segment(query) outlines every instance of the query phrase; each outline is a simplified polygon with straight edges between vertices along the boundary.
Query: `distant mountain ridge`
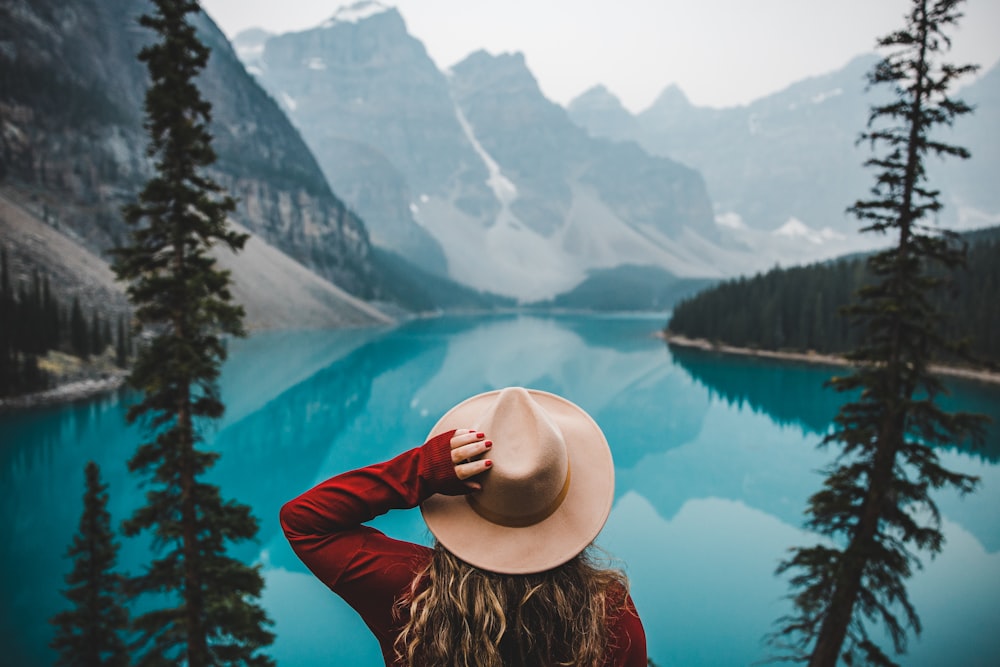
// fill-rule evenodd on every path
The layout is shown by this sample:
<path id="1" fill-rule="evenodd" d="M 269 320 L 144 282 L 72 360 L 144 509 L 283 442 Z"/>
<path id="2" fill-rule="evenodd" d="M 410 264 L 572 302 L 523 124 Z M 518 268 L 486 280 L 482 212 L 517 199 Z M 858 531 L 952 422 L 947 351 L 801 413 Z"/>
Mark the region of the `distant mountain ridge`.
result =
<path id="1" fill-rule="evenodd" d="M 475 289 L 495 291 L 523 302 L 547 299 L 578 286 L 593 271 L 631 264 L 656 266 L 678 276 L 720 277 L 718 255 L 739 250 L 724 248 L 700 174 L 672 160 L 650 156 L 636 148 L 593 139 L 571 122 L 565 110 L 545 98 L 520 54 L 474 53 L 446 73 L 439 71 L 420 42 L 409 34 L 398 10 L 375 3 L 357 3 L 310 30 L 267 37 L 259 33 L 242 34 L 234 40 L 249 69 L 282 105 L 311 147 L 334 187 L 365 220 L 375 243 L 431 271 L 437 271 Z"/>
<path id="2" fill-rule="evenodd" d="M 607 89 L 593 89 L 564 109 L 545 98 L 521 54 L 474 53 L 445 73 L 438 69 L 395 9 L 376 2 L 356 2 L 313 29 L 281 35 L 251 29 L 229 43 L 206 15 L 198 20 L 199 35 L 214 51 L 201 83 L 214 108 L 212 130 L 219 159 L 212 175 L 240 200 L 235 219 L 275 252 L 265 263 L 306 290 L 313 279 L 285 265 L 295 261 L 329 284 L 324 299 L 338 293 L 426 310 L 542 303 L 604 308 L 618 299 L 632 307 L 664 308 L 664 300 L 707 280 L 820 259 L 871 246 L 842 211 L 870 187 L 870 175 L 859 166 L 867 154 L 853 144 L 872 100 L 863 93 L 865 58 L 744 107 L 716 110 L 693 107 L 678 87 L 667 88 L 649 109 L 633 116 Z M 141 110 L 146 74 L 134 55 L 148 36 L 133 20 L 149 7 L 147 0 L 11 0 L 0 6 L 0 193 L 49 226 L 100 255 L 124 237 L 119 210 L 150 174 Z M 931 167 L 933 183 L 941 182 L 952 213 L 966 226 L 1000 220 L 1000 190 L 993 185 L 1000 160 L 994 129 L 1000 124 L 1000 75 L 996 66 L 959 95 L 980 108 L 954 128 L 954 141 L 973 149 L 973 162 Z M 233 265 L 258 290 L 245 290 L 249 300 L 273 289 L 254 312 L 270 322 L 285 286 L 268 285 L 261 267 Z M 328 312 L 315 322 L 354 322 L 355 308 L 344 302 L 345 313 Z"/>
<path id="3" fill-rule="evenodd" d="M 287 34 L 242 33 L 233 41 L 248 68 L 282 105 L 314 152 L 333 186 L 366 221 L 373 243 L 433 273 L 447 276 L 475 290 L 495 290 L 522 303 L 549 302 L 599 275 L 601 282 L 628 274 L 620 289 L 629 290 L 637 275 L 652 277 L 657 271 L 614 272 L 617 267 L 650 267 L 682 279 L 712 279 L 870 249 L 879 241 L 861 237 L 844 209 L 867 192 L 871 180 L 861 165 L 867 155 L 854 145 L 872 99 L 863 89 L 872 57 L 860 57 L 840 71 L 798 82 L 780 93 L 736 109 L 703 109 L 693 106 L 680 89 L 670 86 L 644 113 L 631 115 L 610 92 L 598 86 L 564 109 L 545 98 L 521 54 L 473 53 L 446 72 L 439 71 L 395 7 L 364 1 L 343 9 L 315 28 Z"/>
<path id="4" fill-rule="evenodd" d="M 596 87 L 575 98 L 568 106 L 570 117 L 594 136 L 635 142 L 653 154 L 670 156 L 702 171 L 718 214 L 727 216 L 731 224 L 742 224 L 755 229 L 775 229 L 794 220 L 816 233 L 849 234 L 857 230 L 857 223 L 844 210 L 870 191 L 872 175 L 861 165 L 871 155 L 867 144 L 855 145 L 858 136 L 866 127 L 869 107 L 888 94 L 878 88 L 867 89 L 866 75 L 879 58 L 871 53 L 854 58 L 839 70 L 793 83 L 785 89 L 744 106 L 719 109 L 695 107 L 678 87 L 669 85 L 649 108 L 633 116 L 606 88 Z M 967 228 L 1000 222 L 1000 195 L 994 185 L 1000 165 L 1000 145 L 995 128 L 1000 126 L 1000 64 L 996 64 L 978 79 L 954 93 L 977 108 L 974 114 L 959 118 L 952 134 L 941 133 L 941 138 L 968 147 L 974 153 L 971 161 L 950 160 L 928 164 L 932 186 L 943 189 L 946 205 L 942 219 L 946 224 Z"/>

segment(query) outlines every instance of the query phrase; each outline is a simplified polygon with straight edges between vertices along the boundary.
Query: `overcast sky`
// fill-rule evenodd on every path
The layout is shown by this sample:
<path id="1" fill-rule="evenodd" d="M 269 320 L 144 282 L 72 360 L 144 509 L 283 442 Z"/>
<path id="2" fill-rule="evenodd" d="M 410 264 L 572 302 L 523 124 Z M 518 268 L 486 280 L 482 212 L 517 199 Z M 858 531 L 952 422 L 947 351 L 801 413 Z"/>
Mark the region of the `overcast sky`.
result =
<path id="1" fill-rule="evenodd" d="M 598 82 L 605 85 L 633 111 L 645 109 L 668 84 L 677 83 L 694 104 L 706 106 L 743 105 L 800 79 L 839 68 L 855 55 L 873 50 L 876 38 L 900 27 L 911 0 L 592 0 L 388 0 L 384 3 L 399 8 L 411 34 L 423 42 L 436 63 L 444 70 L 480 47 L 492 53 L 521 51 L 547 97 L 563 105 Z M 314 27 L 354 0 L 201 0 L 204 8 L 230 38 L 249 26 L 281 33 Z M 990 68 L 1000 57 L 1000 0 L 969 0 L 964 6 L 965 17 L 954 37 L 953 62 L 975 62 Z"/>

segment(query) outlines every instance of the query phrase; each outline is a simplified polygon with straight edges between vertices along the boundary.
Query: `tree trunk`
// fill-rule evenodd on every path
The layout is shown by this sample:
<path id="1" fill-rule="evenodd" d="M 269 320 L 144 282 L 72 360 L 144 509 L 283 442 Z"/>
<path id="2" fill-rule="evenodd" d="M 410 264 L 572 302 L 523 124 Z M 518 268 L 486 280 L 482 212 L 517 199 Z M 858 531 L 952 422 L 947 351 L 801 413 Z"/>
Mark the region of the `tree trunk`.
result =
<path id="1" fill-rule="evenodd" d="M 184 390 L 185 398 L 178 419 L 178 426 L 181 431 L 181 519 L 183 528 L 184 580 L 183 592 L 188 652 L 188 667 L 207 667 L 208 657 L 206 639 L 203 624 L 203 607 L 202 590 L 199 570 L 197 566 L 199 551 L 197 541 L 196 523 L 197 519 L 194 492 L 194 467 L 193 426 L 190 411 L 189 391 Z"/>
<path id="2" fill-rule="evenodd" d="M 900 421 L 895 414 L 889 414 L 880 433 L 880 445 L 876 451 L 869 488 L 858 525 L 850 543 L 844 553 L 840 574 L 837 580 L 832 600 L 827 610 L 808 664 L 809 667 L 836 667 L 852 616 L 854 605 L 861 587 L 863 572 L 877 532 L 885 498 L 892 484 L 895 459 L 902 437 L 902 431 L 898 427 Z"/>
<path id="3" fill-rule="evenodd" d="M 197 542 L 197 511 L 194 493 L 195 480 L 194 431 L 189 378 L 183 378 L 179 392 L 177 410 L 177 428 L 179 432 L 179 469 L 181 493 L 181 509 L 183 568 L 183 589 L 182 594 L 185 612 L 188 667 L 208 667 L 208 655 L 203 617 L 203 604 L 201 580 L 198 565 L 199 548 Z M 175 277 L 185 276 L 185 246 L 179 223 L 175 223 L 173 267 Z M 182 306 L 175 306 L 173 316 L 174 336 L 181 340 L 188 339 L 187 318 Z M 183 220 L 184 211 L 175 205 L 175 220 Z"/>

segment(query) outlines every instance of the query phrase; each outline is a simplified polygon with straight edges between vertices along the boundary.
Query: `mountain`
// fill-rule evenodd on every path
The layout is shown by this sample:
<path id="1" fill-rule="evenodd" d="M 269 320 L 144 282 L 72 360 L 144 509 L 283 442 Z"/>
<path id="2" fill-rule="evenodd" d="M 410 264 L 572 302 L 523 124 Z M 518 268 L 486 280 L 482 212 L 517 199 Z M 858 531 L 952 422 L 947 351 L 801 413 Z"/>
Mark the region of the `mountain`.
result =
<path id="1" fill-rule="evenodd" d="M 977 79 L 958 91 L 956 96 L 972 106 L 973 113 L 959 118 L 951 129 L 940 134 L 943 140 L 966 148 L 972 153 L 969 160 L 930 161 L 928 168 L 930 182 L 941 189 L 946 198 L 945 216 L 949 219 L 956 217 L 958 226 L 966 229 L 1000 224 L 1000 190 L 997 186 L 997 179 L 1000 172 L 1000 138 L 997 131 L 1000 126 L 1000 62 L 997 62 Z"/>
<path id="2" fill-rule="evenodd" d="M 617 141 L 631 140 L 638 134 L 638 124 L 636 118 L 628 111 L 617 97 L 603 85 L 596 85 L 572 100 L 567 107 L 570 118 L 578 125 L 586 129 L 592 136 L 611 139 Z"/>
<path id="3" fill-rule="evenodd" d="M 0 7 L 0 192 L 25 212 L 99 257 L 123 239 L 126 232 L 120 213 L 121 205 L 132 199 L 152 172 L 143 125 L 143 104 L 147 74 L 135 55 L 152 36 L 137 24 L 137 17 L 150 9 L 145 0 L 11 0 Z M 371 261 L 368 234 L 361 221 L 333 194 L 310 151 L 273 99 L 250 77 L 221 32 L 205 15 L 197 16 L 198 37 L 212 49 L 212 56 L 198 83 L 213 107 L 211 129 L 218 158 L 211 175 L 240 201 L 233 220 L 254 234 L 253 246 L 282 266 L 295 261 L 310 269 L 283 274 L 294 281 L 321 282 L 327 298 L 345 291 L 363 297 L 376 297 L 378 281 Z M 237 260 L 233 267 L 238 284 L 243 276 L 257 287 L 245 291 L 246 298 L 280 303 L 275 287 L 248 261 Z M 361 316 L 355 299 L 325 300 L 324 308 L 343 309 L 344 320 L 355 324 L 386 320 L 371 313 Z M 341 321 L 340 315 L 332 311 L 321 321 Z"/>
<path id="4" fill-rule="evenodd" d="M 735 229 L 772 230 L 781 237 L 798 236 L 813 244 L 855 233 L 859 223 L 844 210 L 855 201 L 868 195 L 874 175 L 862 166 L 870 154 L 868 145 L 854 143 L 866 126 L 870 106 L 888 98 L 881 88 L 867 89 L 866 75 L 877 61 L 876 55 L 863 55 L 836 71 L 799 81 L 781 91 L 744 106 L 719 109 L 697 107 L 675 86 L 668 87 L 649 108 L 636 115 L 629 114 L 609 92 L 600 89 L 588 91 L 567 105 L 572 119 L 594 136 L 636 142 L 651 153 L 675 158 L 701 171 L 723 224 Z M 972 149 L 975 160 L 964 163 L 954 160 L 929 165 L 933 185 L 942 187 L 947 203 L 942 221 L 965 228 L 1000 221 L 1000 194 L 992 184 L 1000 164 L 1000 147 L 994 131 L 1000 118 L 1000 74 L 995 67 L 957 94 L 978 107 L 975 114 L 958 119 L 954 133 L 942 132 L 940 136 Z"/>
<path id="5" fill-rule="evenodd" d="M 629 264 L 655 266 L 681 277 L 718 277 L 720 273 L 711 260 L 701 255 L 698 243 L 717 238 L 710 203 L 699 173 L 668 159 L 651 157 L 635 146 L 593 139 L 571 122 L 565 110 L 544 97 L 521 54 L 492 55 L 479 50 L 452 68 L 451 81 L 453 96 L 471 140 L 491 172 L 490 185 L 501 211 L 476 223 L 442 207 L 428 211 L 425 224 L 443 238 L 448 255 L 464 260 L 464 281 L 490 281 L 495 267 L 525 296 L 539 299 L 575 288 L 593 271 Z M 487 249 L 487 271 L 462 250 L 471 246 Z"/>
<path id="6" fill-rule="evenodd" d="M 369 304 L 351 295 L 320 277 L 258 237 L 251 235 L 243 251 L 237 255 L 219 250 L 216 257 L 220 267 L 231 272 L 234 280 L 232 287 L 233 298 L 245 308 L 244 325 L 251 330 L 298 328 L 332 328 L 391 323 L 390 318 Z M 14 283 L 29 284 L 32 272 L 41 268 L 49 279 L 54 294 L 75 296 L 86 312 L 101 312 L 106 318 L 128 313 L 130 308 L 122 284 L 118 282 L 104 259 L 75 240 L 34 216 L 21 206 L 0 194 L 0 240 L 7 251 Z M 240 232 L 247 232 L 246 228 L 238 227 Z"/>
<path id="7" fill-rule="evenodd" d="M 650 156 L 638 148 L 591 137 L 572 122 L 564 110 L 544 97 L 521 55 L 476 52 L 447 72 L 440 72 L 420 42 L 409 34 L 398 11 L 375 2 L 362 2 L 343 9 L 315 29 L 269 37 L 261 47 L 252 34 L 236 37 L 249 70 L 279 100 L 313 151 L 334 188 L 365 219 L 374 243 L 433 273 L 438 271 L 476 290 L 489 290 L 525 302 L 547 299 L 580 285 L 591 272 L 629 264 L 655 266 L 679 277 L 719 277 L 720 236 L 700 174 L 670 159 Z"/>
<path id="8" fill-rule="evenodd" d="M 450 100 L 447 82 L 419 42 L 410 36 L 399 13 L 374 2 L 343 8 L 329 20 L 314 29 L 270 37 L 258 50 L 240 49 L 249 69 L 280 103 L 310 145 L 330 183 L 366 221 L 374 243 L 402 255 L 431 272 L 447 274 L 445 258 L 438 243 L 414 221 L 411 203 L 429 195 L 439 195 L 452 179 L 463 180 L 462 172 L 469 172 L 469 197 L 488 174 L 465 141 Z M 480 186 L 480 199 L 488 198 L 488 190 Z M 247 33 L 241 33 L 236 42 L 247 42 Z"/>

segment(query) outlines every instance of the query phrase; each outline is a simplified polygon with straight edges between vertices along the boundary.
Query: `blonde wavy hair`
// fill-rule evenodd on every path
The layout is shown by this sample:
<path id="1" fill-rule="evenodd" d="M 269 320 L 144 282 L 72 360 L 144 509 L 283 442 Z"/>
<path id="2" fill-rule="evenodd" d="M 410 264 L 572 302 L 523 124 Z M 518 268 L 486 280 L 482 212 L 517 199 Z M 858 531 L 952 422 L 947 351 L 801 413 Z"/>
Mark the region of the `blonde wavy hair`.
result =
<path id="1" fill-rule="evenodd" d="M 395 642 L 396 660 L 414 667 L 502 667 L 506 665 L 529 667 L 577 666 L 590 667 L 603 665 L 609 646 L 607 614 L 618 612 L 624 607 L 628 582 L 621 571 L 598 567 L 588 549 L 565 564 L 542 573 L 521 575 L 500 574 L 478 569 L 464 562 L 438 544 L 426 568 L 416 576 L 408 591 L 398 600 L 395 609 L 398 621 L 405 621 Z"/>

